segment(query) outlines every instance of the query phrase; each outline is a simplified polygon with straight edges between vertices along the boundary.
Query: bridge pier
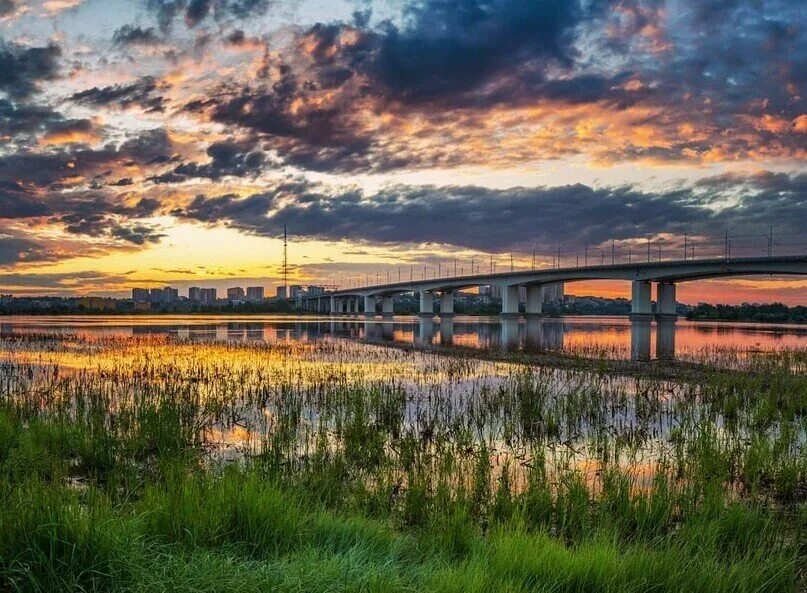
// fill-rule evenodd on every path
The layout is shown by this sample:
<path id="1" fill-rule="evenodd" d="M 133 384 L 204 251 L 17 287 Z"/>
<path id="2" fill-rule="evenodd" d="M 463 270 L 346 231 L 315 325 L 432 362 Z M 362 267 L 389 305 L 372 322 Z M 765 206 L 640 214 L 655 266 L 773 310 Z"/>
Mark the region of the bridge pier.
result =
<path id="1" fill-rule="evenodd" d="M 338 301 L 337 297 L 331 296 L 329 300 L 329 313 L 334 316 L 337 312 L 337 301 Z"/>
<path id="2" fill-rule="evenodd" d="M 657 285 L 657 315 L 660 320 L 663 317 L 672 318 L 676 318 L 676 284 L 671 282 L 659 282 Z"/>
<path id="3" fill-rule="evenodd" d="M 367 317 L 374 317 L 376 313 L 376 296 L 364 296 L 364 315 Z"/>
<path id="4" fill-rule="evenodd" d="M 426 291 L 419 291 L 419 311 L 418 315 L 421 317 L 425 317 L 432 318 L 434 315 L 434 296 L 432 292 Z"/>
<path id="5" fill-rule="evenodd" d="M 632 281 L 631 306 L 631 318 L 639 318 L 652 316 L 651 290 L 651 281 Z"/>
<path id="6" fill-rule="evenodd" d="M 519 289 L 518 285 L 506 285 L 502 287 L 502 310 L 501 315 L 503 318 L 508 317 L 519 317 Z"/>
<path id="7" fill-rule="evenodd" d="M 533 316 L 540 316 L 542 313 L 542 306 L 544 291 L 542 285 L 528 285 L 526 288 L 526 313 L 527 317 Z"/>
<path id="8" fill-rule="evenodd" d="M 440 307 L 440 317 L 453 317 L 454 313 L 454 291 L 443 291 L 441 298 Z"/>
<path id="9" fill-rule="evenodd" d="M 393 298 L 392 296 L 386 296 L 382 298 L 382 316 L 386 317 L 390 317 L 394 315 Z"/>

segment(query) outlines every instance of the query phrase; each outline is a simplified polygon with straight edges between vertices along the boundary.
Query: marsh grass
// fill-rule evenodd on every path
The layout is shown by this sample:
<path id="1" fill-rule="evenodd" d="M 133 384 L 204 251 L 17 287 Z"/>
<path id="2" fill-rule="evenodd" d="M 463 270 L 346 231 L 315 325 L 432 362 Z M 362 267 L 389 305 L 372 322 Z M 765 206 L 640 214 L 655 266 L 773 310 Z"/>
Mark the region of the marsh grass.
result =
<path id="1" fill-rule="evenodd" d="M 767 356 L 754 362 L 754 372 L 710 373 L 703 382 L 681 383 L 638 377 L 626 378 L 592 370 L 543 368 L 338 342 L 261 344 L 188 343 L 167 339 L 86 339 L 54 335 L 3 342 L 6 361 L 0 367 L 0 584 L 11 591 L 82 590 L 489 591 L 788 591 L 803 587 L 807 513 L 807 381 L 790 360 Z"/>

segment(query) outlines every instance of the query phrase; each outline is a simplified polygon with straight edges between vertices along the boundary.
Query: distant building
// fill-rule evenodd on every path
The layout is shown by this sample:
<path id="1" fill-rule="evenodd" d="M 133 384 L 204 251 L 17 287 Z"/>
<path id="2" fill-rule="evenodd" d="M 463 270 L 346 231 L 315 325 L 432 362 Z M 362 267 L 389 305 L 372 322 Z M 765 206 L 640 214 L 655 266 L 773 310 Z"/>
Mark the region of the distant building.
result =
<path id="1" fill-rule="evenodd" d="M 164 293 L 163 289 L 156 288 L 152 288 L 149 292 L 149 301 L 154 304 L 162 304 L 164 301 Z"/>
<path id="2" fill-rule="evenodd" d="M 202 289 L 199 287 L 190 287 L 188 291 L 188 297 L 190 301 L 195 302 L 201 302 L 202 298 Z"/>
<path id="3" fill-rule="evenodd" d="M 264 287 L 260 286 L 254 286 L 252 287 L 247 287 L 246 292 L 246 299 L 253 302 L 258 301 L 264 301 Z"/>
<path id="4" fill-rule="evenodd" d="M 315 286 L 308 286 L 307 293 L 308 296 L 317 296 L 321 295 L 325 293 L 325 287 L 319 286 L 313 285 Z"/>
<path id="5" fill-rule="evenodd" d="M 245 297 L 245 293 L 243 288 L 239 287 L 227 288 L 227 299 L 232 302 L 238 302 L 243 301 Z"/>
<path id="6" fill-rule="evenodd" d="M 200 299 L 203 304 L 214 304 L 217 300 L 217 288 L 202 288 L 201 290 Z"/>
<path id="7" fill-rule="evenodd" d="M 284 286 L 278 286 L 276 290 L 276 296 L 277 300 L 284 300 L 287 298 L 286 287 Z"/>
<path id="8" fill-rule="evenodd" d="M 178 289 L 170 287 L 165 287 L 163 290 L 163 303 L 176 303 L 179 299 L 179 293 Z"/>
<path id="9" fill-rule="evenodd" d="M 303 290 L 301 285 L 289 285 L 289 297 L 293 299 L 303 296 Z"/>
<path id="10" fill-rule="evenodd" d="M 132 300 L 137 303 L 138 302 L 150 302 L 150 294 L 148 289 L 140 288 L 132 288 Z"/>

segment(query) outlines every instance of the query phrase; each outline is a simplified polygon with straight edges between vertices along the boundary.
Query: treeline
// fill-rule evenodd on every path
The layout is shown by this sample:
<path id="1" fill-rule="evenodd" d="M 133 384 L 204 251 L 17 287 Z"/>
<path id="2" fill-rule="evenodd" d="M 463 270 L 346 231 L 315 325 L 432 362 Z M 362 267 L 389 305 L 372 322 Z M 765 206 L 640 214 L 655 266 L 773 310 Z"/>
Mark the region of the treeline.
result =
<path id="1" fill-rule="evenodd" d="M 702 303 L 692 308 L 687 314 L 687 319 L 702 320 L 758 321 L 763 322 L 796 323 L 807 323 L 807 306 L 800 306 L 789 307 L 783 303 L 757 304 L 727 305 L 722 304 L 714 305 Z"/>

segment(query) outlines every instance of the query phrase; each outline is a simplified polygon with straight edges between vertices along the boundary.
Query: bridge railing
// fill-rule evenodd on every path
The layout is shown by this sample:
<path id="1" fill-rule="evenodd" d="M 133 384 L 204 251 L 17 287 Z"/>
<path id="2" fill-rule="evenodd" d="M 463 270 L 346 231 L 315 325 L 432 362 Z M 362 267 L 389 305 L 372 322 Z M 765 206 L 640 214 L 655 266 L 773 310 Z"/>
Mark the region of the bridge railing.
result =
<path id="1" fill-rule="evenodd" d="M 807 254 L 807 241 L 802 235 L 748 234 L 727 234 L 718 240 L 699 237 L 659 235 L 653 238 L 616 240 L 589 245 L 585 244 L 565 243 L 551 249 L 544 246 L 531 252 L 515 251 L 504 253 L 445 258 L 429 257 L 423 265 L 395 264 L 360 274 L 335 275 L 328 278 L 328 283 L 344 289 L 357 289 L 394 283 L 419 282 L 444 278 L 459 278 L 498 273 L 558 269 L 572 269 L 592 266 L 673 261 L 691 261 L 756 257 L 771 257 Z"/>

